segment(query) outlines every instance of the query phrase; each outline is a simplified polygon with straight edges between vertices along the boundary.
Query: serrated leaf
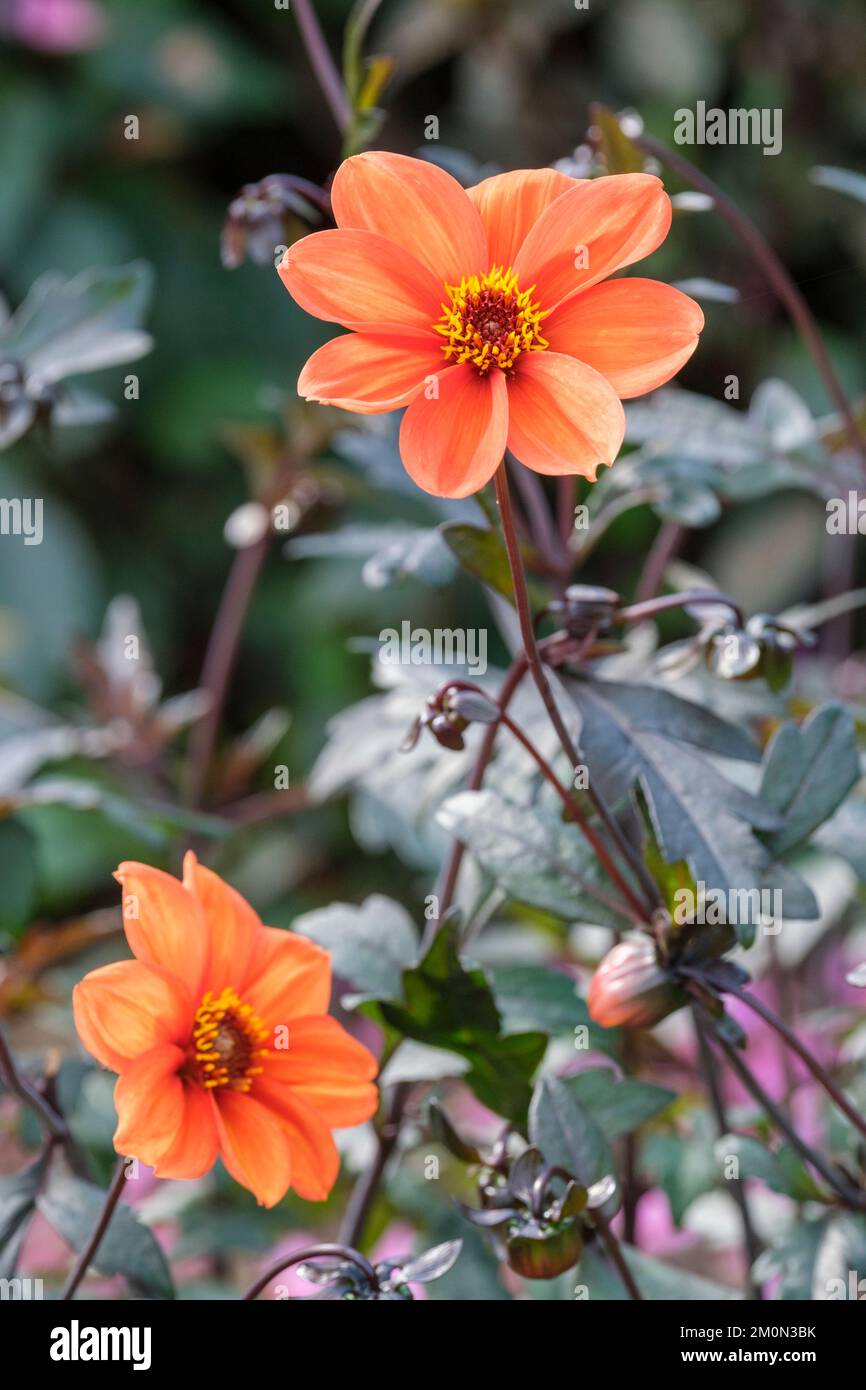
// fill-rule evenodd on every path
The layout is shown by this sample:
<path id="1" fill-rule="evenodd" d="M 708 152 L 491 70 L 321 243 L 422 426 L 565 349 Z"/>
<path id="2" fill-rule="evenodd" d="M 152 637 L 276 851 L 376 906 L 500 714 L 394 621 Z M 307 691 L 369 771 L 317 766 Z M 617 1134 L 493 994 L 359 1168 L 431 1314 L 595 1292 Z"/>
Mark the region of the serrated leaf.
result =
<path id="1" fill-rule="evenodd" d="M 607 1067 L 591 1068 L 564 1079 L 564 1084 L 578 1101 L 592 1116 L 611 1143 L 622 1135 L 630 1133 L 666 1109 L 676 1098 L 676 1093 L 666 1088 L 631 1078 L 617 1079 L 615 1073 Z"/>
<path id="2" fill-rule="evenodd" d="M 488 980 L 482 970 L 463 964 L 459 954 L 457 922 L 452 918 L 443 921 L 423 961 L 402 973 L 402 990 L 394 1000 L 381 999 L 376 1008 L 387 1026 L 403 1036 L 465 1056 L 471 1065 L 466 1080 L 481 1101 L 496 1112 L 522 1124 L 530 1101 L 530 1082 L 546 1050 L 547 1038 L 543 1034 L 527 1033 L 502 1036 L 500 1018 Z"/>
<path id="3" fill-rule="evenodd" d="M 512 898 L 555 914 L 569 921 L 578 920 L 621 928 L 624 918 L 597 900 L 585 885 L 609 888 L 609 880 L 576 827 L 537 807 L 518 806 L 490 789 L 478 792 L 464 791 L 448 799 L 440 808 L 436 818 L 450 833 L 466 844 L 484 869 Z"/>
<path id="4" fill-rule="evenodd" d="M 733 784 L 689 744 L 730 758 L 757 760 L 758 751 L 744 733 L 707 711 L 658 689 L 607 682 L 572 679 L 564 683 L 581 717 L 580 745 L 592 783 L 608 803 L 616 806 L 635 786 L 643 789 L 663 857 L 670 864 L 686 860 L 696 880 L 717 891 L 761 888 L 772 859 L 765 845 L 752 833 L 754 829 L 772 831 L 780 828 L 781 816 L 770 805 Z"/>
<path id="5" fill-rule="evenodd" d="M 167 1299 L 174 1298 L 174 1286 L 164 1255 L 151 1231 L 140 1222 L 129 1207 L 121 1202 L 117 1206 L 92 1262 L 93 1268 L 105 1275 L 122 1275 L 145 1297 Z M 90 1238 L 103 1210 L 106 1194 L 93 1184 L 68 1174 L 57 1173 L 51 1177 L 47 1189 L 38 1196 L 37 1207 L 48 1222 L 76 1252 L 81 1252 Z"/>
<path id="6" fill-rule="evenodd" d="M 535 1089 L 529 1114 L 529 1135 L 531 1142 L 540 1149 L 547 1163 L 563 1167 L 583 1186 L 587 1188 L 615 1171 L 615 1163 L 610 1145 L 601 1128 L 586 1107 L 581 1104 L 568 1084 L 550 1075 L 542 1075 Z"/>

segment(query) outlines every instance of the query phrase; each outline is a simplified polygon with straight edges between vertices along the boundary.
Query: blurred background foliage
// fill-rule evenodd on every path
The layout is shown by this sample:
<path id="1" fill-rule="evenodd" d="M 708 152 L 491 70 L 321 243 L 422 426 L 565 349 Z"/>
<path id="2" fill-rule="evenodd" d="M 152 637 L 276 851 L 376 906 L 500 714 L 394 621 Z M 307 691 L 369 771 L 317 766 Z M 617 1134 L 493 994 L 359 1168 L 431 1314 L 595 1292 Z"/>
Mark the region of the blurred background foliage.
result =
<path id="1" fill-rule="evenodd" d="M 220 233 L 227 207 L 242 186 L 279 171 L 324 184 L 340 158 L 340 140 L 305 58 L 292 12 L 258 0 L 0 0 L 0 295 L 13 310 L 42 275 L 146 262 L 154 272 L 151 307 L 139 317 L 155 348 L 133 365 L 101 368 L 86 383 L 117 406 L 116 418 L 67 429 L 38 425 L 0 458 L 0 495 L 45 498 L 46 543 L 31 548 L 5 537 L 0 545 L 0 678 L 5 692 L 74 725 L 81 709 L 81 641 L 97 641 L 111 599 L 125 593 L 137 600 L 165 698 L 194 690 L 233 551 L 224 538 L 224 524 L 299 439 L 314 456 L 298 505 L 298 539 L 353 521 L 423 523 L 468 514 L 464 507 L 434 508 L 412 490 L 371 487 L 361 444 L 330 439 L 356 422 L 296 405 L 295 378 L 307 355 L 331 333 L 292 304 L 269 265 L 220 263 Z M 467 183 L 501 169 L 568 161 L 584 141 L 591 103 L 639 108 L 648 132 L 670 145 L 680 106 L 780 107 L 785 115 L 783 153 L 767 158 L 756 145 L 686 151 L 756 219 L 810 302 L 847 390 L 862 385 L 866 207 L 809 179 L 818 164 L 855 168 L 866 139 L 866 29 L 859 0 L 592 0 L 587 10 L 561 0 L 384 0 L 367 47 L 393 61 L 379 100 L 385 114 L 375 144 L 440 160 Z M 370 691 L 369 660 L 357 641 L 407 617 L 430 626 L 489 626 L 492 661 L 505 660 L 477 585 L 464 575 L 430 588 L 409 576 L 390 589 L 360 584 L 358 558 L 283 552 L 280 538 L 269 554 L 248 618 L 224 716 L 222 751 L 274 708 L 288 712 L 247 791 L 268 791 L 278 762 L 300 786 L 322 748 L 328 719 Z M 114 780 L 103 804 L 85 815 L 69 805 L 30 806 L 0 842 L 0 867 L 11 866 L 20 901 L 3 908 L 8 938 L 36 919 L 74 932 L 75 914 L 116 908 L 110 872 L 121 857 L 144 857 L 174 868 L 180 839 L 214 827 L 131 811 Z M 734 288 L 737 302 L 706 302 L 707 328 L 680 384 L 721 401 L 727 376 L 738 376 L 740 410 L 766 377 L 784 377 L 820 416 L 830 409 L 813 365 L 769 287 L 720 220 L 707 213 L 681 216 L 649 273 L 670 280 L 702 277 Z M 211 857 L 276 925 L 335 897 L 354 900 L 385 885 L 417 915 L 430 881 L 390 854 L 363 854 L 339 802 L 244 832 Z M 689 535 L 683 555 L 755 611 L 818 599 L 832 587 L 823 558 L 824 508 L 821 499 L 783 488 L 769 499 L 741 503 Z M 620 517 L 594 553 L 584 577 L 630 593 L 659 521 L 647 507 Z M 76 956 L 56 974 L 42 1015 L 23 1014 L 22 1044 L 36 1046 L 63 1032 L 51 1008 L 82 970 Z M 181 743 L 174 743 L 158 776 L 129 765 L 126 784 L 161 805 L 179 768 Z M 225 1247 L 246 1239 L 265 1248 L 286 1223 L 272 1214 L 240 1232 L 226 1206 Z M 349 0 L 322 0 L 317 9 L 335 52 L 350 9 Z M 21 728 L 22 707 L 3 701 L 4 732 Z M 96 1077 L 87 1103 L 104 1108 L 107 1079 Z M 67 749 L 54 765 L 74 778 L 77 752 Z M 132 369 L 141 381 L 137 399 L 125 399 L 124 378 Z M 846 588 L 863 582 L 861 556 L 846 577 Z M 439 142 L 424 140 L 429 116 L 439 119 Z M 691 627 L 675 617 L 666 630 L 676 637 Z"/>
<path id="2" fill-rule="evenodd" d="M 226 519 L 247 494 L 240 429 L 274 430 L 305 357 L 329 332 L 294 306 L 268 268 L 247 263 L 229 274 L 220 263 L 219 234 L 227 204 L 242 185 L 278 171 L 324 183 L 339 158 L 339 140 L 307 64 L 291 12 L 255 3 L 95 0 L 26 4 L 5 0 L 0 13 L 0 291 L 12 307 L 48 269 L 68 274 L 144 258 L 154 269 L 155 289 L 147 322 L 157 349 L 139 364 L 140 399 L 123 400 L 121 371 L 102 374 L 120 413 L 113 425 L 31 434 L 2 459 L 3 495 L 43 495 L 51 518 L 51 544 L 0 550 L 0 671 L 23 695 L 54 706 L 71 697 L 69 655 L 76 636 L 95 636 L 110 596 L 124 591 L 137 597 L 166 689 L 189 690 L 198 680 L 206 639 L 231 555 L 221 533 Z M 784 113 L 784 152 L 773 158 L 750 146 L 689 151 L 760 223 L 819 316 L 840 374 L 853 390 L 863 361 L 861 278 L 866 270 L 866 216 L 861 205 L 808 182 L 814 164 L 853 165 L 866 135 L 866 34 L 857 0 L 699 3 L 688 0 L 596 0 L 584 11 L 562 0 L 385 0 L 368 46 L 394 59 L 378 144 L 439 158 L 470 180 L 500 168 L 556 162 L 584 141 L 590 102 L 639 107 L 649 131 L 670 144 L 680 105 L 780 106 Z M 322 743 L 325 720 L 367 689 L 367 662 L 345 644 L 406 615 L 447 626 L 481 605 L 468 583 L 425 592 L 410 581 L 387 595 L 358 585 L 356 564 L 284 560 L 274 548 L 251 614 L 227 711 L 228 727 L 240 732 L 274 704 L 289 707 L 293 719 L 279 758 L 300 782 Z M 706 277 L 736 288 L 738 304 L 706 304 L 708 327 L 681 384 L 719 398 L 730 372 L 739 378 L 741 403 L 767 375 L 784 376 L 818 412 L 829 408 L 811 363 L 766 284 L 717 218 L 683 216 L 653 267 L 658 278 Z M 772 501 L 773 551 L 743 547 L 763 500 L 692 536 L 687 555 L 754 608 L 812 598 L 820 587 L 821 503 L 783 492 Z M 644 510 L 629 513 L 611 532 L 595 561 L 595 578 L 627 589 L 657 524 Z M 344 893 L 369 883 L 370 868 L 354 856 L 336 813 L 314 828 L 316 869 L 337 859 Z M 329 527 L 347 509 L 374 521 L 395 504 L 359 488 L 343 463 L 335 508 L 319 508 L 303 529 Z M 318 10 L 335 49 L 351 6 L 340 0 L 324 0 Z M 439 118 L 439 147 L 423 138 L 429 115 Z M 138 117 L 138 139 L 124 138 L 129 115 Z"/>

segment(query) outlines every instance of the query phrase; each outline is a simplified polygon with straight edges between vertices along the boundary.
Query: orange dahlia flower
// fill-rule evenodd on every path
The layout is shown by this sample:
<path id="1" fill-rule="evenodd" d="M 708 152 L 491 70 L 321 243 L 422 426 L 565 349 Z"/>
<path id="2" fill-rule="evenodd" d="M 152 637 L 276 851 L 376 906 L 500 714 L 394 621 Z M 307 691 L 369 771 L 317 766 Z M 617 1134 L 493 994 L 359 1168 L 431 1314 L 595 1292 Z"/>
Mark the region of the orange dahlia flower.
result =
<path id="1" fill-rule="evenodd" d="M 114 1096 L 119 1122 L 113 1139 L 116 1151 L 153 1166 L 159 1177 L 190 1179 L 206 1173 L 219 1154 L 231 1175 L 270 1208 L 291 1188 L 307 1200 L 325 1200 L 336 1181 L 340 1161 L 330 1130 L 357 1124 L 371 1117 L 377 1104 L 375 1057 L 327 1014 L 331 987 L 330 955 L 300 935 L 267 927 L 241 896 L 188 853 L 182 881 L 144 864 L 126 862 L 115 873 L 122 887 L 126 939 L 136 959 L 120 961 L 92 971 L 73 990 L 75 1025 L 87 1051 L 118 1075 Z"/>
<path id="2" fill-rule="evenodd" d="M 654 280 L 607 278 L 657 249 L 669 230 L 672 209 L 659 178 L 639 172 L 578 181 L 550 169 L 499 174 L 466 191 L 442 169 L 419 159 L 375 151 L 346 159 L 334 178 L 331 197 L 337 229 L 311 234 L 287 250 L 278 271 L 297 303 L 312 315 L 354 330 L 320 347 L 304 366 L 297 388 L 302 397 L 362 413 L 380 413 L 407 406 L 400 433 L 401 458 L 412 479 L 429 494 L 465 497 L 488 483 L 508 447 L 524 465 L 544 475 L 580 474 L 594 481 L 599 464 L 613 463 L 625 433 L 621 399 L 641 395 L 670 379 L 694 351 L 703 322 L 702 310 L 687 295 Z"/>

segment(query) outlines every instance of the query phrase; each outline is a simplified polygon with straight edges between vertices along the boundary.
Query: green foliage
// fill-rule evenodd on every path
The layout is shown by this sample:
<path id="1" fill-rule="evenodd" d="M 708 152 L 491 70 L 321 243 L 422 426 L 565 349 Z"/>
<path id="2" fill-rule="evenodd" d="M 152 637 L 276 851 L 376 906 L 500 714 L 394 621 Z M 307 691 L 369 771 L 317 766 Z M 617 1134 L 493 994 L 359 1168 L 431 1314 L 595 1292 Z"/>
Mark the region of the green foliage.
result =
<path id="1" fill-rule="evenodd" d="M 175 1295 L 172 1278 L 164 1256 L 153 1235 L 135 1216 L 129 1207 L 120 1203 L 112 1216 L 107 1230 L 94 1256 L 93 1266 L 104 1275 L 122 1274 L 139 1296 L 151 1298 L 171 1298 Z M 38 1209 L 49 1223 L 77 1253 L 82 1251 L 90 1238 L 102 1212 L 105 1194 L 96 1186 L 68 1174 L 52 1173 L 45 1189 L 37 1199 Z"/>
<path id="2" fill-rule="evenodd" d="M 641 124 L 594 102 L 601 93 L 638 106 L 647 134 L 670 144 L 672 98 L 785 107 L 785 158 L 711 147 L 685 151 L 757 223 L 809 305 L 862 430 L 862 304 L 857 292 L 866 180 L 856 169 L 862 116 L 851 81 L 853 8 L 782 3 L 766 45 L 745 0 L 732 0 L 721 28 L 685 0 L 626 0 L 615 6 L 393 0 L 315 5 L 345 82 L 349 124 L 341 133 L 315 84 L 291 7 L 112 0 L 105 28 L 71 53 L 47 50 L 6 5 L 0 59 L 0 449 L 0 494 L 45 501 L 42 544 L 0 535 L 0 1007 L 22 1075 L 68 1119 L 89 1173 L 106 1180 L 116 1122 L 110 1075 L 84 1061 L 68 1005 L 83 973 L 125 954 L 112 869 L 132 857 L 175 871 L 189 845 L 246 893 L 268 924 L 292 927 L 328 949 L 353 1029 L 381 1050 L 382 1138 L 399 1082 L 410 1099 L 359 1241 L 367 1255 L 396 1227 L 407 1247 L 382 1284 L 397 1299 L 413 1271 L 433 1300 L 624 1299 L 623 1282 L 596 1238 L 559 1280 L 515 1279 L 545 1272 L 536 1231 L 504 1280 L 495 1249 L 459 1215 L 500 1125 L 511 1124 L 511 1156 L 526 1140 L 596 1191 L 606 1214 L 649 1191 L 693 1241 L 672 1259 L 628 1248 L 624 1257 L 648 1301 L 735 1298 L 730 1247 L 700 1235 L 724 1193 L 723 1161 L 735 1157 L 749 1197 L 770 1188 L 780 1235 L 754 1270 L 787 1300 L 851 1297 L 850 1275 L 866 1276 L 865 1218 L 834 1206 L 796 1150 L 752 1107 L 740 1113 L 722 1075 L 723 1135 L 684 1011 L 657 1032 L 600 1028 L 589 1015 L 586 984 L 614 939 L 633 923 L 603 865 L 523 748 L 500 726 L 489 765 L 469 783 L 484 731 L 471 724 L 457 753 L 424 734 L 410 753 L 397 750 L 431 693 L 470 675 L 493 700 L 519 644 L 515 591 L 492 490 L 458 501 L 423 495 L 399 462 L 399 417 L 353 416 L 296 400 L 297 371 L 331 331 L 290 302 L 271 267 L 280 243 L 327 223 L 327 189 L 339 155 L 377 146 L 421 153 L 469 185 L 505 168 L 556 165 L 577 178 L 655 168 L 635 142 Z M 678 889 L 782 889 L 784 920 L 766 990 L 862 1109 L 863 997 L 840 991 L 864 986 L 863 573 L 856 538 L 833 535 L 826 506 L 862 492 L 862 471 L 831 397 L 767 281 L 708 199 L 663 168 L 676 220 L 648 270 L 701 300 L 707 320 L 698 351 L 674 384 L 628 402 L 624 451 L 594 486 L 535 475 L 514 496 L 531 606 L 559 706 L 590 775 L 587 790 L 569 766 L 529 677 L 520 682 L 508 710 L 608 844 L 595 793 L 672 908 Z M 158 1184 L 137 1209 L 120 1205 L 92 1266 L 145 1298 L 173 1298 L 173 1280 L 150 1227 L 168 1226 L 176 1258 L 210 1256 L 207 1279 L 183 1280 L 179 1296 L 236 1297 L 251 1257 L 271 1257 L 289 1230 L 331 1240 L 373 1143 L 360 1128 L 340 1136 L 341 1176 L 331 1202 L 258 1209 L 223 1170 L 192 1184 Z M 0 1277 L 13 1277 L 37 1212 L 78 1252 L 99 1219 L 102 1186 L 66 1172 L 64 1144 L 46 1147 L 37 1114 L 8 1099 L 10 1153 L 27 1152 L 19 1172 L 0 1178 Z M 238 595 L 247 563 L 225 522 L 280 497 L 290 514 L 243 605 L 201 796 L 189 789 L 222 592 Z M 549 638 L 570 579 L 616 587 L 626 606 L 643 590 L 724 589 L 743 611 L 689 604 L 637 625 L 613 623 L 593 640 Z M 482 629 L 490 642 L 488 670 L 367 665 L 382 630 L 406 621 L 424 629 Z M 222 270 L 219 233 L 229 199 L 279 169 L 297 180 L 285 220 L 262 221 L 253 262 Z M 854 1188 L 864 1186 L 860 1135 L 798 1082 L 790 1108 Z M 730 1013 L 719 1023 L 771 1090 L 764 1024 L 741 1029 Z M 437 877 L 455 838 L 466 847 L 451 910 L 432 932 Z M 774 622 L 798 634 L 797 650 L 767 652 Z M 334 1282 L 366 1299 L 365 1281 L 341 1265 Z M 688 960 L 699 968 L 718 938 L 697 934 Z M 759 981 L 772 955 L 763 939 L 748 959 Z M 626 885 L 641 903 L 649 886 L 623 865 Z M 740 945 L 752 945 L 755 923 L 736 921 Z"/>

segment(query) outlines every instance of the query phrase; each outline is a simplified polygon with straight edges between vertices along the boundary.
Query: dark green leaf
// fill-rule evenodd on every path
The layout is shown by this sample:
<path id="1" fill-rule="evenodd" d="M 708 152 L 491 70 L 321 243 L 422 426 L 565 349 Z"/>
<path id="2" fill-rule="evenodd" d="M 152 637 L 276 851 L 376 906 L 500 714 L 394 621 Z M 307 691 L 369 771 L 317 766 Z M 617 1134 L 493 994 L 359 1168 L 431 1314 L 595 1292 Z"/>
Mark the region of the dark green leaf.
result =
<path id="1" fill-rule="evenodd" d="M 175 1297 L 173 1283 L 164 1255 L 150 1230 L 141 1224 L 130 1208 L 121 1202 L 116 1209 L 94 1258 L 92 1266 L 104 1275 L 123 1275 L 136 1290 L 146 1297 L 168 1299 Z M 38 1208 L 49 1223 L 77 1253 L 88 1243 L 103 1210 L 106 1194 L 93 1184 L 72 1176 L 58 1173 L 50 1179 L 47 1190 L 38 1197 Z"/>
<path id="2" fill-rule="evenodd" d="M 552 1035 L 572 1035 L 576 1026 L 589 1024 L 589 1017 L 585 1002 L 578 994 L 575 980 L 558 970 L 536 965 L 516 965 L 491 968 L 489 972 L 498 1009 L 502 1017 L 504 1031 L 542 1030 Z"/>
<path id="3" fill-rule="evenodd" d="M 540 1078 L 533 1095 L 529 1118 L 529 1133 L 531 1141 L 540 1149 L 547 1163 L 563 1167 L 585 1188 L 616 1170 L 611 1148 L 600 1127 L 587 1108 L 580 1103 L 569 1084 L 548 1074 Z"/>
<path id="4" fill-rule="evenodd" d="M 427 1283 L 442 1277 L 454 1266 L 460 1255 L 462 1244 L 461 1240 L 452 1240 L 427 1250 L 421 1254 L 412 1258 L 400 1267 L 400 1281 L 407 1283 Z"/>
<path id="5" fill-rule="evenodd" d="M 402 973 L 402 998 L 381 1001 L 375 1008 L 383 1021 L 402 1036 L 466 1057 L 471 1066 L 465 1078 L 483 1104 L 520 1124 L 524 1121 L 530 1100 L 530 1081 L 547 1047 L 547 1037 L 533 1032 L 502 1036 L 500 1018 L 488 980 L 480 969 L 464 966 L 458 952 L 458 925 L 453 918 L 444 920 L 426 956 L 418 965 Z"/>
<path id="6" fill-rule="evenodd" d="M 380 589 L 400 579 L 414 577 L 433 585 L 442 585 L 452 577 L 456 568 L 455 559 L 438 529 L 414 527 L 396 523 L 377 525 L 350 524 L 333 531 L 309 534 L 292 539 L 284 546 L 284 553 L 291 558 L 319 557 L 358 558 L 364 561 L 362 576 L 366 585 L 372 589 Z"/>
<path id="7" fill-rule="evenodd" d="M 733 1289 L 710 1281 L 687 1269 L 681 1269 L 641 1253 L 629 1247 L 623 1247 L 623 1255 L 643 1298 L 648 1301 L 683 1302 L 736 1300 L 741 1296 Z M 590 1301 L 627 1301 L 629 1296 L 616 1270 L 598 1246 L 586 1246 L 576 1281 L 586 1287 Z"/>
<path id="8" fill-rule="evenodd" d="M 505 543 L 500 532 L 461 523 L 447 523 L 441 527 L 441 535 L 463 568 L 508 600 L 514 602 L 513 586 Z"/>
<path id="9" fill-rule="evenodd" d="M 565 684 L 581 716 L 580 744 L 592 783 L 608 803 L 616 804 L 638 784 L 644 791 L 663 855 L 668 864 L 685 859 L 698 882 L 721 891 L 760 888 L 772 862 L 766 847 L 752 832 L 752 827 L 768 831 L 777 829 L 782 819 L 774 808 L 732 783 L 688 744 L 726 757 L 756 760 L 759 752 L 743 732 L 701 708 L 656 688 L 586 680 L 570 680 Z M 745 935 L 755 924 L 741 923 Z"/>
<path id="10" fill-rule="evenodd" d="M 38 884 L 37 845 L 36 838 L 26 826 L 13 819 L 2 819 L 0 823 L 0 932 L 15 934 L 28 924 L 33 910 Z"/>
<path id="11" fill-rule="evenodd" d="M 578 920 L 622 928 L 624 918 L 598 901 L 586 888 L 586 884 L 609 889 L 609 879 L 575 826 L 540 808 L 518 806 L 491 790 L 463 791 L 445 801 L 436 818 L 453 835 L 468 846 L 483 868 L 512 898 L 549 911 L 569 921 Z"/>
<path id="12" fill-rule="evenodd" d="M 0 1278 L 12 1278 L 15 1274 L 18 1258 L 30 1218 L 34 1210 L 39 1187 L 45 1171 L 45 1160 L 40 1158 L 21 1171 L 0 1177 Z"/>
<path id="13" fill-rule="evenodd" d="M 784 817 L 784 826 L 765 838 L 775 856 L 786 854 L 803 842 L 834 813 L 860 775 L 854 721 L 849 711 L 842 706 L 830 704 L 812 712 L 800 727 L 792 723 L 783 724 L 775 733 L 767 750 L 760 795 Z"/>
<path id="14" fill-rule="evenodd" d="M 663 1087 L 631 1078 L 617 1080 L 614 1072 L 606 1067 L 588 1069 L 565 1079 L 564 1083 L 576 1099 L 592 1116 L 610 1142 L 634 1130 L 667 1108 L 676 1098 L 676 1093 Z"/>

